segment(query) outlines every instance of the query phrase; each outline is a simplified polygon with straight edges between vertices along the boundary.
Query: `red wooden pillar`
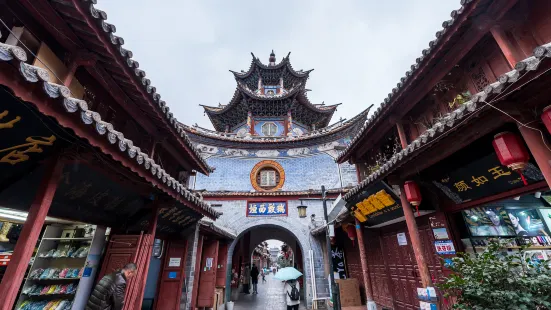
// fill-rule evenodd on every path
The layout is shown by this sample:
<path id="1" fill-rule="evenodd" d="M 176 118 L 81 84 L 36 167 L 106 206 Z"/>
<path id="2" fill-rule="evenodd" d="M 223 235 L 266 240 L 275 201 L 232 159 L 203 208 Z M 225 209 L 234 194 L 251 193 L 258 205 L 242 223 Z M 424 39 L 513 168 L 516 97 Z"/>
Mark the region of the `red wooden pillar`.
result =
<path id="1" fill-rule="evenodd" d="M 402 124 L 402 123 L 397 122 L 396 125 L 400 141 L 402 147 L 404 150 L 407 146 L 407 139 L 404 128 Z"/>
<path id="2" fill-rule="evenodd" d="M 410 204 L 405 194 L 404 184 L 400 184 L 400 188 L 401 196 L 400 194 L 401 203 L 405 218 L 407 227 L 415 257 L 423 287 L 433 286 L 432 280 L 424 255 L 418 227 Z M 403 149 L 407 147 L 407 141 L 403 132 L 403 126 L 397 126 L 398 131 L 401 144 Z M 402 134 L 399 134 L 401 130 Z"/>
<path id="3" fill-rule="evenodd" d="M 494 39 L 500 48 L 511 68 L 515 68 L 516 63 L 520 60 L 516 53 L 515 48 L 511 45 L 510 41 L 501 26 L 497 25 L 492 27 L 490 31 Z"/>
<path id="4" fill-rule="evenodd" d="M 540 132 L 518 125 L 519 130 L 535 160 L 541 170 L 548 185 L 551 186 L 551 151 L 545 146 L 541 136 Z"/>
<path id="5" fill-rule="evenodd" d="M 410 238 L 416 261 L 420 274 L 420 276 L 423 287 L 429 287 L 433 286 L 432 280 L 424 255 L 418 227 L 414 216 L 412 208 L 409 202 L 406 197 L 403 183 L 400 187 L 401 195 L 400 195 L 402 207 L 404 214 Z"/>
<path id="6" fill-rule="evenodd" d="M 371 281 L 369 274 L 369 270 L 367 262 L 367 254 L 365 249 L 365 245 L 363 237 L 363 231 L 361 227 L 361 224 L 358 219 L 355 219 L 355 225 L 357 237 L 357 241 L 359 249 L 363 280 L 366 291 L 367 306 L 369 310 L 377 310 L 376 305 L 374 301 L 373 292 Z"/>
<path id="7" fill-rule="evenodd" d="M 12 258 L 3 277 L 0 287 L 0 296 L 2 297 L 1 310 L 11 310 L 16 300 L 17 295 L 34 250 L 46 217 L 53 200 L 63 168 L 63 164 L 59 158 L 56 157 L 44 164 L 46 168 L 41 182 L 33 202 L 30 207 L 28 215 L 20 235 L 13 252 Z"/>

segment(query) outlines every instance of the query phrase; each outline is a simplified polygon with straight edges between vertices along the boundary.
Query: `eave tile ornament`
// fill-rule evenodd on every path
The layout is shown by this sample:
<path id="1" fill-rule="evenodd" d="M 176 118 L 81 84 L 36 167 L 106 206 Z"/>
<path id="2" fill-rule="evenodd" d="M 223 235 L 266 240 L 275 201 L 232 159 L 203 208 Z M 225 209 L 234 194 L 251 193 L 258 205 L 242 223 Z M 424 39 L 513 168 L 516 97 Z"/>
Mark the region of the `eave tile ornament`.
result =
<path id="1" fill-rule="evenodd" d="M 7 62 L 17 68 L 24 80 L 30 83 L 41 83 L 43 92 L 50 98 L 55 99 L 59 103 L 68 114 L 77 114 L 82 123 L 93 126 L 97 135 L 104 136 L 110 144 L 117 145 L 119 151 L 125 154 L 128 158 L 133 159 L 146 170 L 150 171 L 150 176 L 156 179 L 167 187 L 161 189 L 173 196 L 191 203 L 200 213 L 215 218 L 221 215 L 201 199 L 171 176 L 144 153 L 130 140 L 125 138 L 122 132 L 116 131 L 112 124 L 102 120 L 100 114 L 89 109 L 86 101 L 71 97 L 71 91 L 65 86 L 49 82 L 50 77 L 49 73 L 45 69 L 22 62 L 27 57 L 23 55 L 24 51 L 20 48 L 0 43 L 0 61 Z"/>

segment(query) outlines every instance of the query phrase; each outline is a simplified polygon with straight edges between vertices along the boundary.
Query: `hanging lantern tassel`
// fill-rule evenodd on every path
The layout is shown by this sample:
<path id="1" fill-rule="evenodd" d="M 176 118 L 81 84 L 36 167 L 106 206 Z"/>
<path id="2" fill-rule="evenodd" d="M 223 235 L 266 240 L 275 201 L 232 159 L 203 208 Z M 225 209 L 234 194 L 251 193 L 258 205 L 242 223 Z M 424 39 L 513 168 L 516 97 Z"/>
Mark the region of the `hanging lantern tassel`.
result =
<path id="1" fill-rule="evenodd" d="M 418 216 L 422 216 L 420 215 L 419 206 L 418 205 L 414 206 L 416 207 L 416 211 L 418 215 Z"/>
<path id="2" fill-rule="evenodd" d="M 522 171 L 517 171 L 519 174 L 521 178 L 521 181 L 522 179 L 524 185 L 527 186 L 528 184 L 526 179 L 522 173 Z"/>
<path id="3" fill-rule="evenodd" d="M 528 185 L 527 181 L 522 173 L 523 170 L 530 160 L 530 156 L 524 144 L 518 135 L 510 132 L 503 132 L 494 136 L 492 144 L 501 164 L 518 173 L 525 186 Z"/>

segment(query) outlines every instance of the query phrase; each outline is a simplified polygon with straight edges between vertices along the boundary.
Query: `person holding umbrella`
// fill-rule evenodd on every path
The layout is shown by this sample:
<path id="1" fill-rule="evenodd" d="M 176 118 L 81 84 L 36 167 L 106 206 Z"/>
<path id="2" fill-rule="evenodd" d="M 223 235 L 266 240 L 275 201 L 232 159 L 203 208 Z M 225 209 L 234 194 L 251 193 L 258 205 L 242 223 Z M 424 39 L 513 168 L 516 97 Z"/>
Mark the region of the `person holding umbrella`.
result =
<path id="1" fill-rule="evenodd" d="M 298 282 L 296 279 L 303 275 L 300 271 L 292 267 L 287 267 L 280 269 L 274 277 L 274 278 L 285 282 L 284 290 L 286 297 L 287 310 L 298 310 L 300 302 L 300 287 Z"/>

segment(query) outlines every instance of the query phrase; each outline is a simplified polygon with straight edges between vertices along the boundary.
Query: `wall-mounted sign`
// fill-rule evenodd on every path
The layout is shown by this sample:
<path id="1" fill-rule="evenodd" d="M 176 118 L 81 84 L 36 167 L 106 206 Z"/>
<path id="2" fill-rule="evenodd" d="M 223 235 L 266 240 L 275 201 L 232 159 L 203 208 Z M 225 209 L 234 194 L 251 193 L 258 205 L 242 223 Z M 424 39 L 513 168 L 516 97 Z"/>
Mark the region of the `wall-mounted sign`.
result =
<path id="1" fill-rule="evenodd" d="M 171 257 L 170 259 L 169 257 L 169 267 L 180 267 L 181 262 L 181 258 L 175 258 Z"/>
<path id="2" fill-rule="evenodd" d="M 247 208 L 247 217 L 278 216 L 288 216 L 287 202 L 249 202 Z"/>
<path id="3" fill-rule="evenodd" d="M 405 233 L 398 233 L 397 236 L 398 243 L 400 246 L 404 246 L 408 244 L 407 242 L 407 238 Z"/>
<path id="4" fill-rule="evenodd" d="M 346 270 L 345 257 L 343 249 L 337 246 L 331 246 L 332 261 L 333 265 L 333 269 L 334 273 L 338 274 L 339 279 L 347 279 Z"/>
<path id="5" fill-rule="evenodd" d="M 211 269 L 213 266 L 213 259 L 212 257 L 208 257 L 207 259 L 206 257 L 206 268 Z"/>
<path id="6" fill-rule="evenodd" d="M 434 242 L 437 254 L 442 255 L 452 255 L 456 253 L 455 250 L 453 243 L 451 240 L 443 240 L 439 241 Z"/>
<path id="7" fill-rule="evenodd" d="M 390 187 L 383 182 L 378 182 L 366 189 L 354 199 L 349 201 L 347 207 L 351 210 L 353 214 L 360 222 L 364 223 L 368 226 L 374 226 L 404 216 L 399 197 L 394 192 Z"/>
<path id="8" fill-rule="evenodd" d="M 439 188 L 443 193 L 456 203 L 462 203 L 473 200 L 494 195 L 524 186 L 519 174 L 500 164 L 499 160 L 495 154 L 490 154 L 453 171 L 447 173 L 434 180 L 433 184 Z M 540 170 L 532 163 L 528 163 L 523 173 L 524 176 L 530 185 L 544 179 Z"/>
<path id="9" fill-rule="evenodd" d="M 432 228 L 435 239 L 440 240 L 445 239 L 449 239 L 449 236 L 446 228 Z"/>
<path id="10" fill-rule="evenodd" d="M 168 278 L 171 279 L 176 279 L 177 277 L 177 272 L 173 271 L 168 273 Z"/>

